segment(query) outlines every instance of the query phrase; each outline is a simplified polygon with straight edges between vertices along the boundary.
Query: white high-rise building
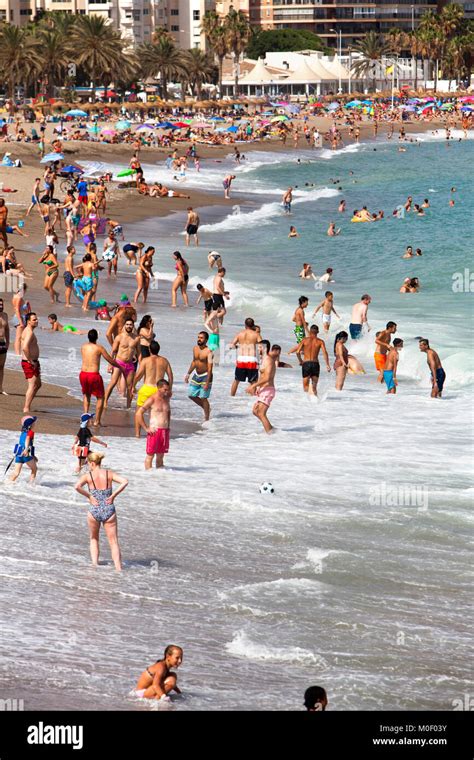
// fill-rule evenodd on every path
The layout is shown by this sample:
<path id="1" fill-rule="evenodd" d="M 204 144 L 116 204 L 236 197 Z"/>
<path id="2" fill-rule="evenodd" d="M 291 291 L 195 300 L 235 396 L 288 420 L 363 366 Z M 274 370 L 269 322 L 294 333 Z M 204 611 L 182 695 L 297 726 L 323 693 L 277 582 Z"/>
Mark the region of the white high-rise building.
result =
<path id="1" fill-rule="evenodd" d="M 207 11 L 215 9 L 215 0 L 155 0 L 155 21 L 156 27 L 161 27 L 170 33 L 178 46 L 184 49 L 199 48 L 205 50 L 205 38 L 201 30 L 202 19 Z"/>
<path id="2" fill-rule="evenodd" d="M 4 21 L 20 26 L 25 25 L 33 19 L 40 10 L 51 11 L 63 11 L 77 14 L 100 15 L 108 18 L 115 29 L 120 32 L 133 44 L 151 41 L 155 27 L 162 27 L 171 34 L 177 45 L 183 49 L 196 48 L 205 49 L 205 38 L 201 31 L 201 23 L 206 11 L 215 9 L 215 0 L 0 0 L 0 22 Z"/>

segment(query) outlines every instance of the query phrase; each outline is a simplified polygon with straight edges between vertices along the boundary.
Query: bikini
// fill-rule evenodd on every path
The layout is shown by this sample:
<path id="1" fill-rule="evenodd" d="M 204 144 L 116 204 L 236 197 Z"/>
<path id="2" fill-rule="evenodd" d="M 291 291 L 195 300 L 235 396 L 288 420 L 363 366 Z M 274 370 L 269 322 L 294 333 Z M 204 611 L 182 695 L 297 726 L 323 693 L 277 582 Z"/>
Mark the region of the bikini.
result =
<path id="1" fill-rule="evenodd" d="M 109 499 L 112 493 L 112 487 L 108 485 L 108 471 L 106 477 L 107 487 L 104 489 L 100 489 L 96 488 L 92 473 L 90 473 L 91 480 L 94 487 L 93 490 L 89 488 L 90 492 L 98 502 L 97 506 L 90 504 L 88 510 L 89 512 L 96 521 L 103 523 L 109 520 L 115 513 L 115 508 L 113 504 L 106 504 L 107 499 Z"/>

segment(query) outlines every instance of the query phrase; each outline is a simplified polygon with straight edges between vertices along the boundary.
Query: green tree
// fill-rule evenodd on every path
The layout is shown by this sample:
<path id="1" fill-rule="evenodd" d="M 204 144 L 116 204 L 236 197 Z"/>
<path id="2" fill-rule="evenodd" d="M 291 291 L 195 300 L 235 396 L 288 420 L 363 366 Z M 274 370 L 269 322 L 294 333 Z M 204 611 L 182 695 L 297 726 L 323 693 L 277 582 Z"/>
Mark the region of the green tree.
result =
<path id="1" fill-rule="evenodd" d="M 220 98 L 222 96 L 222 78 L 223 62 L 226 56 L 230 51 L 229 42 L 227 32 L 220 17 L 213 10 L 205 14 L 201 27 L 206 37 L 206 43 L 213 54 L 218 63 L 218 85 Z"/>
<path id="2" fill-rule="evenodd" d="M 332 52 L 317 35 L 305 30 L 289 29 L 267 30 L 253 29 L 248 42 L 246 52 L 249 57 L 255 59 L 264 58 L 267 52 L 313 50 L 328 52 Z"/>
<path id="3" fill-rule="evenodd" d="M 80 15 L 72 30 L 71 41 L 75 50 L 76 62 L 84 68 L 92 83 L 92 95 L 95 100 L 95 88 L 98 82 L 106 85 L 110 83 L 113 76 L 125 63 L 127 59 L 123 54 L 124 42 L 120 34 L 114 31 L 106 19 L 97 15 L 92 16 Z"/>
<path id="4" fill-rule="evenodd" d="M 168 94 L 167 89 L 169 81 L 174 79 L 179 80 L 186 77 L 186 59 L 181 50 L 177 49 L 172 41 L 166 38 L 162 38 L 156 43 L 143 43 L 137 50 L 137 55 L 140 62 L 140 66 L 143 78 L 151 76 L 156 78 L 159 74 L 161 87 L 161 95 L 165 100 Z"/>
<path id="5" fill-rule="evenodd" d="M 209 54 L 202 51 L 196 48 L 187 51 L 185 55 L 186 71 L 187 80 L 193 89 L 193 92 L 199 100 L 201 99 L 202 85 L 207 82 L 211 81 L 215 70 L 213 61 Z"/>
<path id="6" fill-rule="evenodd" d="M 224 21 L 224 27 L 226 31 L 229 47 L 233 54 L 235 67 L 235 95 L 238 95 L 239 65 L 238 67 L 240 57 L 246 48 L 250 37 L 251 30 L 248 18 L 243 11 L 235 11 L 232 7 Z"/>
<path id="7" fill-rule="evenodd" d="M 55 86 L 63 83 L 67 66 L 70 62 L 74 61 L 75 57 L 74 49 L 70 39 L 64 35 L 62 31 L 44 27 L 46 28 L 37 28 L 34 33 L 39 42 L 41 59 L 41 71 L 47 82 L 47 92 L 49 97 L 53 96 Z"/>
<path id="8" fill-rule="evenodd" d="M 0 67 L 4 79 L 8 86 L 9 97 L 14 99 L 16 87 L 30 79 L 32 72 L 41 70 L 41 60 L 40 43 L 28 28 L 20 28 L 6 23 L 0 29 Z"/>
<path id="9" fill-rule="evenodd" d="M 355 43 L 354 47 L 354 51 L 362 56 L 353 62 L 352 69 L 356 77 L 364 77 L 371 73 L 372 75 L 372 88 L 375 93 L 376 87 L 376 63 L 381 61 L 382 57 L 386 55 L 389 51 L 389 46 L 384 37 L 371 30 L 360 40 Z"/>

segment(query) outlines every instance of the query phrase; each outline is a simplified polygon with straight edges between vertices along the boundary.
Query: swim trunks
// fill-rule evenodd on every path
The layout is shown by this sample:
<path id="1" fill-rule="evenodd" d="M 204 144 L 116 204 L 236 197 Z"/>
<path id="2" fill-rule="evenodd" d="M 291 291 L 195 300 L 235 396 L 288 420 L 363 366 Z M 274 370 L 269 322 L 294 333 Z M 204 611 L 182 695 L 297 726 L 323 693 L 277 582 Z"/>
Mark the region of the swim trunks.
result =
<path id="1" fill-rule="evenodd" d="M 387 386 L 387 389 L 390 390 L 396 387 L 393 375 L 393 370 L 384 370 L 383 373 L 383 377 L 385 382 Z"/>
<path id="2" fill-rule="evenodd" d="M 330 324 L 331 322 L 331 314 L 323 314 L 322 316 L 322 320 L 323 324 Z"/>
<path id="3" fill-rule="evenodd" d="M 149 397 L 150 398 L 157 390 L 157 386 L 143 384 L 139 390 L 137 398 L 137 407 L 141 407 Z"/>
<path id="4" fill-rule="evenodd" d="M 362 324 L 356 324 L 352 323 L 349 325 L 350 335 L 353 340 L 359 339 L 361 337 L 362 329 Z"/>
<path id="5" fill-rule="evenodd" d="M 80 382 L 83 395 L 88 396 L 94 396 L 99 399 L 104 397 L 104 385 L 100 373 L 96 372 L 85 372 L 81 371 L 79 377 Z"/>
<path id="6" fill-rule="evenodd" d="M 209 398 L 211 391 L 212 387 L 212 383 L 209 384 L 207 391 L 204 387 L 208 377 L 208 373 L 199 374 L 194 372 L 189 381 L 188 396 L 192 398 L 201 398 L 205 399 Z"/>
<path id="7" fill-rule="evenodd" d="M 84 292 L 88 292 L 92 290 L 93 286 L 93 278 L 88 276 L 84 276 L 80 281 L 82 289 Z"/>
<path id="8" fill-rule="evenodd" d="M 209 336 L 208 343 L 208 348 L 212 351 L 217 349 L 220 345 L 220 335 L 211 333 Z"/>
<path id="9" fill-rule="evenodd" d="M 302 378 L 313 377 L 320 377 L 320 366 L 318 361 L 305 361 L 302 365 Z"/>
<path id="10" fill-rule="evenodd" d="M 305 337 L 305 330 L 303 326 L 299 325 L 294 328 L 294 333 L 299 344 Z"/>
<path id="11" fill-rule="evenodd" d="M 238 355 L 236 360 L 235 379 L 240 382 L 244 382 L 247 381 L 251 383 L 255 382 L 258 378 L 258 365 L 256 357 L 253 355 Z"/>
<path id="12" fill-rule="evenodd" d="M 160 454 L 168 453 L 169 449 L 169 439 L 170 433 L 169 429 L 162 429 L 160 428 L 155 431 L 147 434 L 146 447 L 146 451 L 147 455 Z"/>
<path id="13" fill-rule="evenodd" d="M 224 299 L 222 294 L 214 293 L 212 297 L 213 303 L 213 307 L 216 311 L 220 308 L 225 308 Z"/>
<path id="14" fill-rule="evenodd" d="M 64 282 L 66 287 L 72 287 L 74 281 L 74 277 L 73 276 L 70 272 L 66 271 L 63 275 Z"/>
<path id="15" fill-rule="evenodd" d="M 126 362 L 119 359 L 116 359 L 117 364 L 121 367 L 124 373 L 125 377 L 128 377 L 129 374 L 136 371 L 135 363 L 131 362 Z"/>
<path id="16" fill-rule="evenodd" d="M 204 301 L 204 308 L 207 313 L 209 313 L 212 311 L 213 305 L 213 300 L 212 298 Z"/>
<path id="17" fill-rule="evenodd" d="M 438 368 L 436 371 L 436 383 L 438 387 L 438 391 L 441 393 L 443 389 L 444 383 L 446 378 L 446 374 L 443 368 Z"/>
<path id="18" fill-rule="evenodd" d="M 28 380 L 34 377 L 40 377 L 40 365 L 39 361 L 32 363 L 26 360 L 22 360 L 21 365 L 26 379 Z"/>
<path id="19" fill-rule="evenodd" d="M 269 407 L 274 399 L 276 392 L 275 388 L 272 386 L 267 386 L 265 387 L 261 387 L 257 389 L 255 396 L 259 402 L 264 404 Z"/>
<path id="20" fill-rule="evenodd" d="M 7 352 L 7 347 L 6 340 L 4 339 L 0 339 L 0 355 L 6 354 Z"/>
<path id="21" fill-rule="evenodd" d="M 384 369 L 386 362 L 387 355 L 376 352 L 374 353 L 374 357 L 375 365 L 376 369 L 380 371 Z"/>
<path id="22" fill-rule="evenodd" d="M 187 226 L 186 231 L 188 235 L 194 235 L 196 234 L 198 230 L 198 226 L 194 224 L 190 224 L 188 225 Z"/>

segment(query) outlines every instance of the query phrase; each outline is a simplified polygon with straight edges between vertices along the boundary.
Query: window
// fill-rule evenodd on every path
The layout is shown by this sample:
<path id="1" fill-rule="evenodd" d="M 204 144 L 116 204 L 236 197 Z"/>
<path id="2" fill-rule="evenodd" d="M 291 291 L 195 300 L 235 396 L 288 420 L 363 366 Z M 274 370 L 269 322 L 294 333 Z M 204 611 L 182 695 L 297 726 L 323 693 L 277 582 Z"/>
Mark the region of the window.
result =
<path id="1" fill-rule="evenodd" d="M 170 14 L 172 16 L 178 16 L 179 14 L 179 9 L 171 9 Z"/>
<path id="2" fill-rule="evenodd" d="M 175 25 L 171 25 L 171 31 L 174 32 L 179 32 L 179 26 Z"/>
<path id="3" fill-rule="evenodd" d="M 195 21 L 199 21 L 200 19 L 200 11 L 198 10 L 193 10 L 193 20 Z"/>
<path id="4" fill-rule="evenodd" d="M 139 10 L 132 10 L 132 14 L 134 22 L 135 21 L 140 21 L 141 15 L 141 11 Z"/>
<path id="5" fill-rule="evenodd" d="M 31 15 L 32 15 L 32 9 L 20 9 L 20 16 Z"/>
<path id="6" fill-rule="evenodd" d="M 149 10 L 148 8 L 144 8 L 143 11 L 143 15 L 149 15 Z"/>

